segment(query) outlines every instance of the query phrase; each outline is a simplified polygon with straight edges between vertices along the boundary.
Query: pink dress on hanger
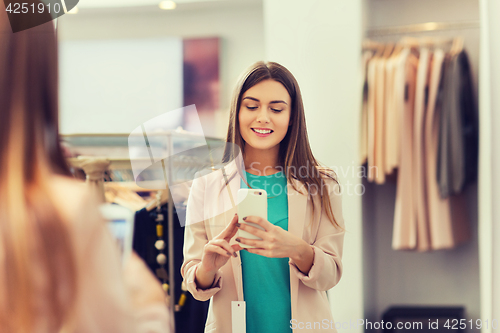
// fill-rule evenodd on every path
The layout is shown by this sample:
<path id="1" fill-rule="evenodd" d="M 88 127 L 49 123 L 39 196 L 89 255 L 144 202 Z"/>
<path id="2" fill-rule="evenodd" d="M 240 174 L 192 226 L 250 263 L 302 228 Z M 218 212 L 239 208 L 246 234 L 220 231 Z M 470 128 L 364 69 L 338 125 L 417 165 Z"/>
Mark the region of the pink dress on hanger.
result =
<path id="1" fill-rule="evenodd" d="M 374 133 L 374 156 L 375 176 L 375 182 L 382 185 L 385 181 L 385 164 L 384 166 L 385 158 L 385 114 L 385 67 L 386 59 L 381 57 L 377 59 L 376 66 L 375 102 L 374 125 L 375 130 Z"/>
<path id="2" fill-rule="evenodd" d="M 396 101 L 395 76 L 397 63 L 399 59 L 399 54 L 397 55 L 393 55 L 388 59 L 386 60 L 385 67 L 385 107 L 384 120 L 385 126 L 384 134 L 385 152 L 384 171 L 386 175 L 391 174 L 396 165 L 394 155 L 395 155 L 394 146 L 396 140 L 397 142 L 396 131 L 398 125 L 395 121 L 397 111 L 396 110 Z"/>
<path id="3" fill-rule="evenodd" d="M 368 93 L 369 89 L 368 76 L 368 65 L 373 55 L 373 51 L 364 51 L 362 58 L 362 95 L 363 97 L 361 113 L 361 120 L 360 143 L 360 166 L 367 162 L 368 158 Z"/>
<path id="4" fill-rule="evenodd" d="M 405 80 L 406 78 L 404 69 L 410 52 L 410 48 L 404 48 L 398 56 L 395 64 L 394 73 L 393 95 L 394 111 L 391 124 L 390 125 L 392 129 L 391 150 L 391 163 L 393 168 L 398 168 L 400 164 L 401 154 L 401 121 L 405 108 L 405 86 L 406 88 Z"/>
<path id="5" fill-rule="evenodd" d="M 376 172 L 375 157 L 375 129 L 376 87 L 376 72 L 378 61 L 378 57 L 372 57 L 368 64 L 367 74 L 368 88 L 367 113 L 367 177 L 370 182 L 375 181 Z"/>
<path id="6" fill-rule="evenodd" d="M 432 54 L 427 48 L 424 47 L 420 49 L 419 65 L 418 66 L 415 99 L 413 143 L 414 147 L 413 153 L 414 167 L 414 204 L 416 208 L 417 220 L 417 250 L 422 251 L 428 250 L 430 245 L 430 238 L 428 224 L 428 220 L 426 196 L 426 180 L 424 140 L 424 131 L 426 104 L 426 87 L 428 86 L 429 74 L 429 64 Z"/>
<path id="7" fill-rule="evenodd" d="M 416 212 L 413 203 L 414 192 L 413 179 L 414 175 L 413 168 L 413 144 L 415 93 L 415 87 L 418 63 L 418 57 L 412 52 L 408 51 L 407 61 L 400 64 L 397 69 L 398 74 L 403 71 L 405 79 L 405 84 L 403 88 L 403 94 L 405 102 L 404 109 L 401 116 L 401 141 L 400 160 L 397 184 L 397 188 L 395 208 L 392 248 L 396 250 L 413 249 L 416 247 Z"/>

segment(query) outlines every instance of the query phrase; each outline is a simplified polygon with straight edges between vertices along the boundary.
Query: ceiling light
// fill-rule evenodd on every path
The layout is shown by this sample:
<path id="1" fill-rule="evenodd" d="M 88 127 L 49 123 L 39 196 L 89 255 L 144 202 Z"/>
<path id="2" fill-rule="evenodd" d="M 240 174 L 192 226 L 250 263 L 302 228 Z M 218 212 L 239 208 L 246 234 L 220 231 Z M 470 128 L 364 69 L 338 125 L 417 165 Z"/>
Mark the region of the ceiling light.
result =
<path id="1" fill-rule="evenodd" d="M 163 1 L 159 3 L 159 7 L 162 9 L 167 10 L 171 10 L 176 8 L 176 3 L 173 1 Z"/>

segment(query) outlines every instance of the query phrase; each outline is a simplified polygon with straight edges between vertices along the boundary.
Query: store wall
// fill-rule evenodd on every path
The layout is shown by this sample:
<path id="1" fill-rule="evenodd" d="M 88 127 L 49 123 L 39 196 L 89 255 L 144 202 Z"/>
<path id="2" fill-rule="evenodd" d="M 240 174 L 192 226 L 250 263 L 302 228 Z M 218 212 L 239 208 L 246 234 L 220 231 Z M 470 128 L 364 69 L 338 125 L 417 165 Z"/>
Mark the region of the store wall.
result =
<path id="1" fill-rule="evenodd" d="M 221 87 L 221 109 L 216 115 L 217 121 L 216 136 L 225 137 L 228 120 L 228 108 L 233 87 L 240 73 L 253 63 L 264 58 L 264 41 L 262 1 L 245 1 L 230 2 L 223 6 L 215 4 L 204 4 L 196 6 L 191 6 L 187 9 L 173 11 L 120 9 L 115 10 L 87 11 L 82 10 L 76 15 L 65 15 L 59 19 L 59 40 L 81 40 L 132 39 L 166 37 L 194 38 L 199 37 L 221 37 L 220 79 Z"/>
<path id="2" fill-rule="evenodd" d="M 141 124 L 166 112 L 178 109 L 183 106 L 183 44 L 181 38 L 164 37 L 160 38 L 91 40 L 63 40 L 59 42 L 60 98 L 60 130 L 62 134 L 83 133 L 130 133 Z M 182 114 L 178 111 L 176 115 L 170 114 L 169 123 L 162 123 L 163 129 L 175 129 L 183 123 Z"/>
<path id="3" fill-rule="evenodd" d="M 346 230 L 343 258 L 344 272 L 341 281 L 329 293 L 334 321 L 343 326 L 342 332 L 362 332 L 362 327 L 350 325 L 363 317 L 362 263 L 361 250 L 362 245 L 361 230 L 361 196 L 355 192 L 360 190 L 360 180 L 356 176 L 356 164 L 358 160 L 359 117 L 361 88 L 359 71 L 362 28 L 361 0 L 304 1 L 294 0 L 265 0 L 264 5 L 266 60 L 279 62 L 288 68 L 295 76 L 300 86 L 304 102 L 308 134 L 313 152 L 319 161 L 328 166 L 337 168 L 340 182 L 343 186 L 343 212 Z"/>
<path id="4" fill-rule="evenodd" d="M 396 191 L 396 177 L 390 177 L 384 185 L 365 183 L 367 191 L 363 198 L 363 224 L 365 283 L 365 315 L 369 320 L 380 321 L 384 311 L 391 305 L 465 305 L 467 320 L 480 318 L 479 264 L 478 243 L 478 201 L 477 184 L 468 187 L 466 193 L 471 231 L 471 240 L 466 244 L 451 250 L 443 250 L 420 253 L 409 251 L 394 251 L 391 247 L 394 210 Z M 382 0 L 368 0 L 367 28 L 404 25 L 429 22 L 479 21 L 479 2 L 467 0 L 424 0 L 418 1 Z M 464 37 L 472 68 L 474 85 L 477 97 L 479 53 L 479 26 L 478 28 L 415 34 L 410 36 L 435 36 L 452 37 L 460 35 Z M 396 41 L 403 35 L 392 35 L 372 39 L 380 41 Z"/>
<path id="5" fill-rule="evenodd" d="M 493 215 L 492 213 L 493 229 L 492 236 L 494 247 L 492 252 L 493 256 L 493 294 L 492 292 L 493 299 L 492 318 L 500 319 L 500 245 L 498 241 L 500 238 L 500 207 L 498 204 L 500 201 L 500 176 L 498 170 L 500 170 L 500 133 L 498 129 L 500 128 L 500 99 L 500 64 L 498 60 L 500 59 L 500 24 L 498 17 L 500 10 L 500 2 L 490 0 L 488 3 L 488 13 L 490 56 L 490 76 L 491 107 L 492 123 L 491 121 L 492 130 L 492 142 L 491 146 L 492 158 L 492 179 L 491 183 L 492 189 Z"/>
<path id="6" fill-rule="evenodd" d="M 498 131 L 500 124 L 500 116 L 498 112 L 500 105 L 500 65 L 498 61 L 500 57 L 500 23 L 497 18 L 500 11 L 500 3 L 495 0 L 480 0 L 481 24 L 481 55 L 480 78 L 480 112 L 483 117 L 480 121 L 481 134 L 479 191 L 481 200 L 479 206 L 479 238 L 481 285 L 481 317 L 483 321 L 489 319 L 490 323 L 492 319 L 496 319 L 496 330 L 500 316 L 500 246 L 498 242 L 500 235 L 500 208 L 497 203 L 500 199 L 500 177 L 497 171 L 500 166 L 500 135 Z M 483 326 L 482 333 L 495 332 L 491 324 L 487 327 Z"/>

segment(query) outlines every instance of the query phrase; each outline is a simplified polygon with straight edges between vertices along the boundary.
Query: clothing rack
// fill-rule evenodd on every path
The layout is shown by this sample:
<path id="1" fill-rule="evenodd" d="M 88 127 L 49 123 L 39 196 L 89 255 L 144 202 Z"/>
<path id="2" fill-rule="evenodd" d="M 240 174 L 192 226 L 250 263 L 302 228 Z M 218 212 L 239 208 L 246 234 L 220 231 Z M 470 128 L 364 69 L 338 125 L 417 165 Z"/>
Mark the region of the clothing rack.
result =
<path id="1" fill-rule="evenodd" d="M 131 160 L 127 158 L 128 152 L 127 142 L 128 134 L 72 134 L 70 135 L 61 135 L 63 141 L 80 140 L 84 140 L 79 144 L 86 147 L 83 151 L 86 154 L 92 155 L 93 146 L 96 148 L 95 152 L 98 156 L 102 156 L 109 164 L 106 170 L 121 169 L 131 169 Z M 172 130 L 159 133 L 154 133 L 155 136 L 161 136 L 162 140 L 166 140 L 165 148 L 170 152 L 176 151 L 173 143 L 184 143 L 191 145 L 195 148 L 200 146 L 201 139 L 210 146 L 215 145 L 225 145 L 225 140 L 218 138 L 200 136 L 199 134 L 183 131 Z M 169 207 L 167 220 L 168 238 L 168 260 L 170 295 L 170 307 L 173 333 L 175 330 L 175 323 L 174 319 L 175 303 L 175 297 L 174 259 L 173 255 L 174 247 L 174 241 L 173 237 L 174 233 L 174 215 L 173 211 L 174 203 L 174 198 L 169 193 L 168 198 L 168 203 Z M 167 165 L 163 165 L 163 169 L 168 175 L 165 174 L 165 179 L 174 179 L 175 177 L 172 172 L 174 164 L 178 164 L 171 159 L 167 159 Z M 68 161 L 73 167 L 78 166 L 78 158 L 69 158 Z M 179 166 L 185 167 L 186 164 L 195 163 L 192 159 L 187 161 L 180 161 Z M 151 153 L 149 158 L 140 158 L 134 160 L 149 161 L 151 157 Z M 166 188 L 168 194 L 168 184 L 163 184 Z M 101 146 L 100 141 L 108 143 Z M 75 147 L 80 146 L 77 143 Z"/>
<path id="2" fill-rule="evenodd" d="M 450 30 L 467 29 L 479 29 L 480 25 L 480 21 L 460 21 L 456 22 L 431 22 L 416 24 L 397 26 L 378 27 L 374 28 L 367 29 L 367 37 L 375 37 L 389 35 L 393 35 L 415 33 L 438 31 Z"/>

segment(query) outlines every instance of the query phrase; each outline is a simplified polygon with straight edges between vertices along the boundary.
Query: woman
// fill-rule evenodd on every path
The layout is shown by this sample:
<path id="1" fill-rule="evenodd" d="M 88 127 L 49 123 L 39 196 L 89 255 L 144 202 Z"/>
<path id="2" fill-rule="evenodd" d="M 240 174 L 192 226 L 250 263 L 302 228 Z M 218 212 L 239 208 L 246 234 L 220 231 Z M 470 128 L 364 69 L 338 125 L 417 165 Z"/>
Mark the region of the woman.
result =
<path id="1" fill-rule="evenodd" d="M 57 44 L 53 22 L 13 34 L 5 11 L 0 11 L 0 256 L 0 331 L 21 333 L 80 332 L 166 332 L 168 325 L 168 314 L 161 288 L 142 262 L 135 256 L 124 269 L 128 274 L 124 279 L 117 248 L 98 210 L 97 204 L 85 185 L 71 179 L 58 140 Z"/>
<path id="2" fill-rule="evenodd" d="M 341 260 L 344 234 L 344 227 L 338 183 L 332 170 L 319 165 L 312 153 L 308 142 L 302 98 L 296 80 L 288 70 L 279 64 L 257 62 L 242 76 L 234 92 L 230 113 L 230 122 L 226 141 L 236 145 L 228 145 L 223 162 L 229 163 L 224 169 L 194 179 L 187 206 L 184 259 L 181 271 L 188 289 L 197 300 L 211 300 L 205 332 L 228 333 L 232 331 L 233 301 L 245 301 L 247 333 L 279 332 L 336 331 L 325 292 L 337 284 L 342 274 Z M 238 189 L 247 187 L 265 189 L 268 194 L 268 220 L 251 216 L 241 217 L 247 222 L 254 222 L 265 230 L 238 223 L 237 208 L 234 204 Z M 237 236 L 237 229 L 248 231 L 262 240 L 253 240 Z M 241 154 L 231 147 L 241 147 Z M 249 245 L 254 247 L 240 251 Z"/>

